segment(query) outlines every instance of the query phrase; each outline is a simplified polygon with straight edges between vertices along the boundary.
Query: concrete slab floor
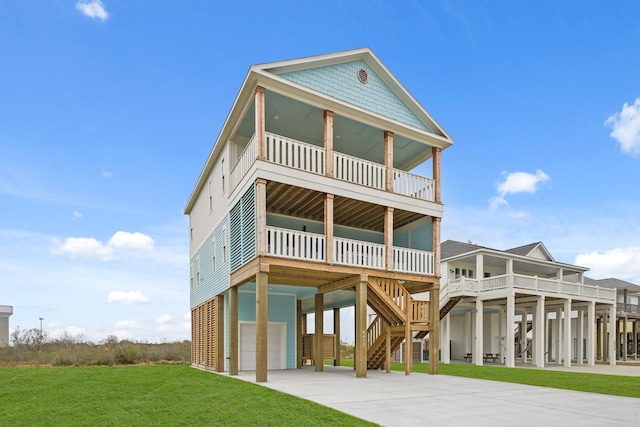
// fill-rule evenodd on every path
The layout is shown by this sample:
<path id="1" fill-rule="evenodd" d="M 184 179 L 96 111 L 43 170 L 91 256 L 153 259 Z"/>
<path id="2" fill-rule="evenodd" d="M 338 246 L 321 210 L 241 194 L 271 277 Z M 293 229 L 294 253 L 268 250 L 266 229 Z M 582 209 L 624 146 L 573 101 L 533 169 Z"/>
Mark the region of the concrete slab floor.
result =
<path id="1" fill-rule="evenodd" d="M 471 426 L 475 427 L 516 425 L 520 427 L 533 426 L 640 426 L 640 399 L 613 396 L 450 376 L 415 373 L 409 375 L 399 372 L 367 371 L 367 378 L 355 378 L 354 368 L 326 366 L 324 372 L 315 372 L 312 366 L 295 370 L 269 371 L 267 382 L 258 384 L 315 402 L 384 426 Z M 255 383 L 255 372 L 243 371 L 235 378 Z"/>

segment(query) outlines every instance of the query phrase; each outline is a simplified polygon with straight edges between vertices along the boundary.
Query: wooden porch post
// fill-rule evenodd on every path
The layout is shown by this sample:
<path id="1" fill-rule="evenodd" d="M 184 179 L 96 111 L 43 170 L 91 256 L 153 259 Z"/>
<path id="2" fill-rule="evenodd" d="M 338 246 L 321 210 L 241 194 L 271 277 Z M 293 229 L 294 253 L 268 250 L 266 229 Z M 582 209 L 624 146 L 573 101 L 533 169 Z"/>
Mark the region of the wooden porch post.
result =
<path id="1" fill-rule="evenodd" d="M 594 351 L 594 333 L 595 311 L 595 302 L 591 300 L 588 304 L 587 315 L 587 332 L 586 357 L 588 366 L 595 366 Z"/>
<path id="2" fill-rule="evenodd" d="M 258 256 L 263 256 L 267 255 L 267 244 L 266 201 L 266 180 L 259 177 L 256 181 L 256 199 L 257 221 L 257 248 Z"/>
<path id="3" fill-rule="evenodd" d="M 325 173 L 327 177 L 334 177 L 333 168 L 333 145 L 334 141 L 333 132 L 333 123 L 334 115 L 333 111 L 325 110 L 324 113 L 324 138 L 325 160 Z"/>
<path id="4" fill-rule="evenodd" d="M 386 256 L 385 263 L 387 271 L 392 271 L 394 267 L 393 264 L 393 231 L 394 221 L 393 223 L 394 208 L 390 207 L 385 207 L 384 220 L 384 243 L 386 250 Z"/>
<path id="5" fill-rule="evenodd" d="M 239 348 L 238 335 L 238 287 L 234 286 L 229 289 L 229 375 L 238 375 L 238 352 Z"/>
<path id="6" fill-rule="evenodd" d="M 334 218 L 334 194 L 325 194 L 324 205 L 324 225 L 325 243 L 326 247 L 325 252 L 325 262 L 328 264 L 334 264 L 334 238 L 333 234 L 334 224 L 333 222 Z"/>
<path id="7" fill-rule="evenodd" d="M 617 340 L 617 329 L 616 325 L 617 321 L 616 312 L 616 305 L 615 303 L 610 306 L 609 311 L 609 344 L 608 342 L 609 364 L 612 366 L 616 366 L 617 352 L 616 344 Z"/>
<path id="8" fill-rule="evenodd" d="M 388 325 L 385 325 L 385 349 L 386 353 L 385 362 L 385 367 L 386 373 L 390 373 L 391 371 L 391 332 L 390 325 L 386 324 Z"/>
<path id="9" fill-rule="evenodd" d="M 432 250 L 434 254 L 434 275 L 438 280 L 437 285 L 439 289 L 439 281 L 441 275 L 440 270 L 441 249 L 440 248 L 441 218 L 437 217 L 432 217 Z M 439 301 L 436 301 L 433 306 L 435 310 L 439 310 Z"/>
<path id="10" fill-rule="evenodd" d="M 314 336 L 315 344 L 315 353 L 313 356 L 315 360 L 315 372 L 322 372 L 324 364 L 323 355 L 323 298 L 324 294 L 320 293 L 316 293 L 315 298 L 315 332 Z"/>
<path id="11" fill-rule="evenodd" d="M 267 382 L 268 353 L 268 273 L 259 271 L 256 275 L 256 382 Z"/>
<path id="12" fill-rule="evenodd" d="M 412 371 L 412 364 L 413 346 L 411 329 L 412 307 L 412 301 L 410 295 L 408 295 L 408 299 L 405 304 L 405 370 L 405 375 L 409 375 Z"/>
<path id="13" fill-rule="evenodd" d="M 394 134 L 390 131 L 384 131 L 384 162 L 386 171 L 385 172 L 385 190 L 388 192 L 393 192 L 393 176 L 394 172 L 393 159 L 393 140 Z"/>
<path id="14" fill-rule="evenodd" d="M 255 131 L 257 142 L 257 156 L 258 160 L 265 160 L 266 153 L 265 122 L 265 88 L 257 86 L 255 90 L 254 100 L 255 106 Z"/>
<path id="15" fill-rule="evenodd" d="M 367 311 L 367 282 L 361 281 L 355 284 L 356 292 L 355 319 L 355 326 L 356 330 L 355 339 L 355 362 L 356 378 L 366 378 L 367 374 L 367 327 L 366 323 Z"/>
<path id="16" fill-rule="evenodd" d="M 216 329 L 215 333 L 216 339 L 215 347 L 216 347 L 215 363 L 217 372 L 224 372 L 225 353 L 224 344 L 225 341 L 224 334 L 225 329 L 224 324 L 224 295 L 219 295 L 214 298 L 216 298 L 216 316 L 215 321 Z"/>
<path id="17" fill-rule="evenodd" d="M 432 147 L 432 162 L 434 186 L 434 199 L 435 203 L 441 203 L 441 148 L 437 147 Z"/>
<path id="18" fill-rule="evenodd" d="M 602 319 L 599 315 L 596 321 L 596 359 L 599 360 L 603 360 L 602 343 L 603 332 L 602 329 Z"/>
<path id="19" fill-rule="evenodd" d="M 305 333 L 303 330 L 303 323 L 302 304 L 302 300 L 297 300 L 296 303 L 296 368 L 301 368 L 303 363 L 302 361 L 303 355 L 303 334 Z"/>
<path id="20" fill-rule="evenodd" d="M 340 354 L 341 350 L 340 327 L 340 308 L 333 308 L 333 320 L 335 340 L 335 355 L 334 366 L 340 366 L 341 359 Z"/>
<path id="21" fill-rule="evenodd" d="M 440 300 L 439 288 L 436 288 L 429 291 L 429 298 L 430 302 L 429 313 L 430 318 L 429 323 L 431 327 L 429 334 L 429 374 L 439 374 L 439 349 L 440 333 L 439 298 Z"/>

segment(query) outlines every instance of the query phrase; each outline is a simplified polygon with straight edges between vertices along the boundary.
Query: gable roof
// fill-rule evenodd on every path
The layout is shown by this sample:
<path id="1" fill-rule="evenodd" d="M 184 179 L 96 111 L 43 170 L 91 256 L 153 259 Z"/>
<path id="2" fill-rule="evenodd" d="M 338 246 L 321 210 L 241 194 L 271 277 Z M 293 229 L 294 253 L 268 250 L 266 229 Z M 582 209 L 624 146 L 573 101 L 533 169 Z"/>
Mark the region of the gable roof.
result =
<path id="1" fill-rule="evenodd" d="M 542 242 L 535 242 L 529 244 L 510 249 L 505 250 L 505 252 L 512 253 L 518 255 L 531 257 L 555 262 L 555 260 L 551 254 Z"/>
<path id="2" fill-rule="evenodd" d="M 630 291 L 634 293 L 640 293 L 640 286 L 620 279 L 614 278 L 607 278 L 603 279 L 593 279 L 594 284 L 599 286 L 613 289 L 624 290 Z"/>

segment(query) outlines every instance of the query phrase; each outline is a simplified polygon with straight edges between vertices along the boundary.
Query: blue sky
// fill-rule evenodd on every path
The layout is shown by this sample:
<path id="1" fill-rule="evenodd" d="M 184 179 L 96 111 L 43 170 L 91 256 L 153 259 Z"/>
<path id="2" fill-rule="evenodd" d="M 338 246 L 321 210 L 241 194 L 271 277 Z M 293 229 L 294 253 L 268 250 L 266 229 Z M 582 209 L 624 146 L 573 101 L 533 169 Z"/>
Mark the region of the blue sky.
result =
<path id="1" fill-rule="evenodd" d="M 181 212 L 250 65 L 368 46 L 456 141 L 442 157 L 442 190 L 445 209 L 442 237 L 503 249 L 542 240 L 557 260 L 589 267 L 593 278 L 616 277 L 640 284 L 640 56 L 638 52 L 640 3 L 633 1 L 550 1 L 522 2 L 464 1 L 242 2 L 119 0 L 4 0 L 0 12 L 0 304 L 14 305 L 11 327 L 39 328 L 39 316 L 53 337 L 64 331 L 96 342 L 113 333 L 122 338 L 151 341 L 189 339 L 187 220 Z"/>

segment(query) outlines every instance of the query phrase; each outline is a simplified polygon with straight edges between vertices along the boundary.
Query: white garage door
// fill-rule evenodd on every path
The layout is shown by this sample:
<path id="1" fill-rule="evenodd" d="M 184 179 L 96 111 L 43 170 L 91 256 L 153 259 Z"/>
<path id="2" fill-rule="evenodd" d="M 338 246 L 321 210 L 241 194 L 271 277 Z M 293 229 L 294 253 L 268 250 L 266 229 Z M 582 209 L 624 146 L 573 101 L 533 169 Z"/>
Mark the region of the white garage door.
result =
<path id="1" fill-rule="evenodd" d="M 267 369 L 274 370 L 285 369 L 286 365 L 286 346 L 286 323 L 282 322 L 268 322 L 268 342 Z M 254 371 L 256 367 L 256 351 L 255 347 L 256 341 L 256 326 L 255 322 L 239 322 L 239 369 Z"/>

